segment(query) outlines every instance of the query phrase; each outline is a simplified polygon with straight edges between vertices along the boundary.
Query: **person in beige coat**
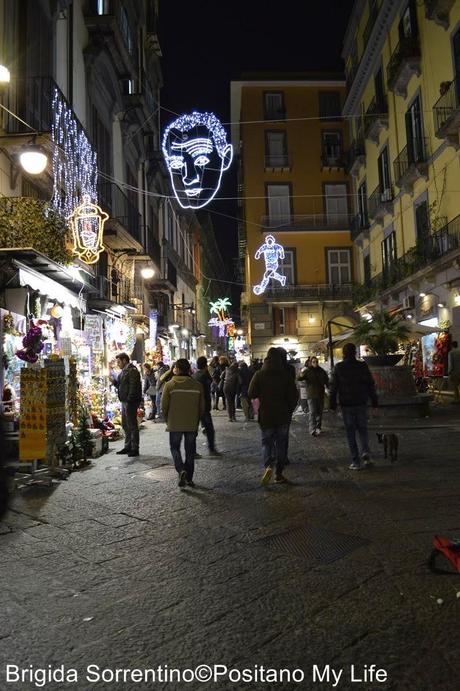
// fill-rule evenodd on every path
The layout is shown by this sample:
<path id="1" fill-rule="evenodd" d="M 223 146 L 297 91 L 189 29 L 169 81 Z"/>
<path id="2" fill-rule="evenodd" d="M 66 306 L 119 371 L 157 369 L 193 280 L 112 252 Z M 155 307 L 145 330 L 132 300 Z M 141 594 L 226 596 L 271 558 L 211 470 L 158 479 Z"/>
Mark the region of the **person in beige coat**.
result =
<path id="1" fill-rule="evenodd" d="M 204 394 L 202 385 L 191 377 L 191 369 L 189 361 L 185 359 L 179 359 L 174 366 L 172 379 L 165 384 L 161 401 L 161 407 L 166 423 L 166 428 L 170 436 L 170 447 L 176 470 L 179 476 L 179 487 L 184 487 L 186 483 L 193 488 L 194 463 L 196 451 L 196 440 L 199 422 L 204 412 Z M 185 456 L 185 463 L 182 459 L 181 448 L 182 437 L 184 438 Z"/>

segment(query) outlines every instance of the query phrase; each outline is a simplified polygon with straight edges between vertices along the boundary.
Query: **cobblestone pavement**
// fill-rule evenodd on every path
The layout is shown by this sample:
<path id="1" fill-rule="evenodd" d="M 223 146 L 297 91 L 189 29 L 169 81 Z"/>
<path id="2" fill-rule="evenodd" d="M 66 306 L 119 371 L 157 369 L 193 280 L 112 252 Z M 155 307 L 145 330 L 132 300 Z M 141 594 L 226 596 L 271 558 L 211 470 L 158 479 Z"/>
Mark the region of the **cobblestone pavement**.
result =
<path id="1" fill-rule="evenodd" d="M 333 682 L 314 680 L 312 667 L 329 665 L 344 672 L 335 689 L 401 689 L 426 691 L 458 689 L 460 577 L 430 574 L 425 565 L 435 533 L 460 536 L 460 492 L 459 425 L 450 418 L 422 420 L 415 428 L 400 430 L 400 461 L 394 466 L 383 460 L 382 448 L 374 444 L 375 468 L 358 473 L 350 473 L 343 430 L 332 414 L 325 415 L 325 434 L 314 440 L 307 434 L 304 416 L 297 416 L 291 428 L 289 485 L 262 488 L 258 424 L 228 423 L 222 412 L 215 415 L 218 444 L 225 452 L 223 458 L 209 459 L 200 433 L 195 489 L 180 490 L 170 461 L 164 425 L 147 422 L 141 437 L 142 455 L 138 460 L 114 455 L 120 443 L 86 470 L 78 471 L 52 489 L 29 488 L 15 495 L 11 512 L 0 526 L 0 653 L 1 663 L 0 689 L 37 689 L 31 682 L 5 683 L 5 663 L 14 664 L 24 669 L 64 665 L 79 671 L 78 683 L 47 683 L 41 688 L 52 689 L 276 689 L 333 689 Z M 255 665 L 304 671 L 305 678 L 291 683 L 240 683 L 221 679 L 216 683 L 91 683 L 84 678 L 89 663 L 105 668 L 195 667 L 203 663 L 253 670 Z M 359 676 L 364 665 L 374 664 L 388 672 L 388 682 L 351 683 L 350 664 Z"/>

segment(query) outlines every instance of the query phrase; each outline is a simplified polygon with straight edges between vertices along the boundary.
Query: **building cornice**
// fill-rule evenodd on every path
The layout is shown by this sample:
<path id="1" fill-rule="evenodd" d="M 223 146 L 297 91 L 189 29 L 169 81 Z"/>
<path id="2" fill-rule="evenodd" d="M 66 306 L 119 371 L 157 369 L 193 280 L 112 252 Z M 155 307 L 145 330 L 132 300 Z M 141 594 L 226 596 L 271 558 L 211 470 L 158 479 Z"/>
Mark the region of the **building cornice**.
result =
<path id="1" fill-rule="evenodd" d="M 353 81 L 350 89 L 347 95 L 343 109 L 343 115 L 347 116 L 359 114 L 359 109 L 363 94 L 367 84 L 373 73 L 381 55 L 385 41 L 395 18 L 401 6 L 401 0 L 383 0 L 381 7 L 370 36 L 367 45 L 366 45 Z"/>

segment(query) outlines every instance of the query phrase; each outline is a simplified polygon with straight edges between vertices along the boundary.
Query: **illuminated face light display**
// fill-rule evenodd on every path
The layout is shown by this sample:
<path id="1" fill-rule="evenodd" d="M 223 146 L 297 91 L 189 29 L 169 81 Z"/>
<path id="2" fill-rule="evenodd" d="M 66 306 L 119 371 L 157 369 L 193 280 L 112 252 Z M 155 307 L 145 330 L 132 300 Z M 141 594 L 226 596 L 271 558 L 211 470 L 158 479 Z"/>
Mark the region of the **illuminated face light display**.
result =
<path id="1" fill-rule="evenodd" d="M 233 157 L 233 146 L 227 142 L 227 135 L 219 119 L 212 113 L 193 112 L 181 116 L 168 125 L 163 134 L 162 147 L 163 155 L 170 175 L 172 187 L 176 198 L 182 208 L 198 209 L 207 205 L 215 196 L 220 186 L 223 172 L 229 168 Z"/>
<path id="2" fill-rule="evenodd" d="M 258 260 L 263 255 L 265 263 L 265 271 L 261 282 L 253 287 L 253 291 L 255 295 L 259 295 L 263 293 L 272 278 L 278 281 L 284 287 L 286 283 L 286 276 L 279 273 L 279 260 L 284 258 L 285 255 L 283 246 L 277 243 L 273 235 L 268 235 L 265 239 L 265 241 L 258 249 L 255 254 L 255 259 Z"/>
<path id="3" fill-rule="evenodd" d="M 102 211 L 100 207 L 90 201 L 89 195 L 84 195 L 82 203 L 76 207 L 74 211 L 69 218 L 69 223 L 72 229 L 74 244 L 73 250 L 74 254 L 87 264 L 92 264 L 98 262 L 100 253 L 104 251 L 103 238 L 103 232 L 105 221 L 109 218 L 108 214 Z"/>
<path id="4" fill-rule="evenodd" d="M 232 305 L 228 298 L 221 298 L 214 302 L 210 302 L 210 313 L 218 315 L 209 319 L 208 325 L 212 327 L 217 327 L 219 330 L 219 336 L 225 336 L 227 329 L 234 325 L 234 323 L 227 313 L 227 308 Z"/>

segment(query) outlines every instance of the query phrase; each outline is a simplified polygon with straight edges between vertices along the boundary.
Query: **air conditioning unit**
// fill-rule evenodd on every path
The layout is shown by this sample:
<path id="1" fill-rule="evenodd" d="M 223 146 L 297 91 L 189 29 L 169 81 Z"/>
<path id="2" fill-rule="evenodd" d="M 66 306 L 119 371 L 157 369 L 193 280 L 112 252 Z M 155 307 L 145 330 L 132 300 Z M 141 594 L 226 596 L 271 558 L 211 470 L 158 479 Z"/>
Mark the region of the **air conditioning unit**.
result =
<path id="1" fill-rule="evenodd" d="M 403 308 L 406 309 L 413 309 L 415 306 L 415 296 L 408 296 L 403 298 Z"/>

